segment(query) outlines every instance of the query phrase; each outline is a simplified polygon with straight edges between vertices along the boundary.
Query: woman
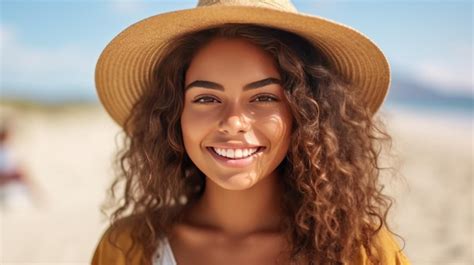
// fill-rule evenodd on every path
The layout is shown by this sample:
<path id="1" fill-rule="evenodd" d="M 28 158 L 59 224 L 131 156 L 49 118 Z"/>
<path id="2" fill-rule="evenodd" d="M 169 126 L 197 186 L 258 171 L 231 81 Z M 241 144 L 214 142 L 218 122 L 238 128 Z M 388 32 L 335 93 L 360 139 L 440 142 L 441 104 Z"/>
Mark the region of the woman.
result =
<path id="1" fill-rule="evenodd" d="M 391 200 L 382 194 L 379 182 L 379 145 L 391 137 L 377 127 L 372 117 L 382 102 L 388 89 L 389 77 L 388 65 L 381 51 L 367 38 L 347 27 L 319 18 L 298 14 L 289 1 L 201 1 L 198 8 L 159 15 L 137 23 L 120 34 L 104 51 L 97 65 L 96 82 L 100 98 L 109 113 L 126 131 L 126 144 L 120 155 L 120 174 L 112 186 L 112 202 L 120 198 L 116 193 L 120 183 L 124 183 L 124 196 L 112 215 L 112 224 L 103 236 L 94 254 L 92 264 L 409 264 L 387 228 L 386 216 Z"/>

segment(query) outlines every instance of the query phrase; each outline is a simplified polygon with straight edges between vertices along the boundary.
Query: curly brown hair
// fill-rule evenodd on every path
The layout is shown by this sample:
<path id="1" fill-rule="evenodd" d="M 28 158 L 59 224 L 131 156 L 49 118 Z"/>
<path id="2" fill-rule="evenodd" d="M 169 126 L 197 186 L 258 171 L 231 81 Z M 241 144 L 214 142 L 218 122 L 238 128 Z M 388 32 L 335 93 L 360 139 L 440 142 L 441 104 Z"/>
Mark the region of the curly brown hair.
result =
<path id="1" fill-rule="evenodd" d="M 282 85 L 293 116 L 291 144 L 286 157 L 278 168 L 285 186 L 281 208 L 286 213 L 282 227 L 291 248 L 291 259 L 295 261 L 306 261 L 310 264 L 350 264 L 350 260 L 363 248 L 372 264 L 380 264 L 380 258 L 374 242 L 374 236 L 383 226 L 387 226 L 387 214 L 393 200 L 382 193 L 383 185 L 378 182 L 381 174 L 380 153 L 384 146 L 391 146 L 392 139 L 385 131 L 382 120 L 374 118 L 372 112 L 365 105 L 350 82 L 337 75 L 324 53 L 302 36 L 286 31 L 254 24 L 225 24 L 203 30 L 188 33 L 175 37 L 160 49 L 161 58 L 156 64 L 152 86 L 145 90 L 134 106 L 124 126 L 124 145 L 117 156 L 117 167 L 119 174 L 110 187 L 108 200 L 101 209 L 115 208 L 110 217 L 112 229 L 125 220 L 130 224 L 133 246 L 143 249 L 142 264 L 150 264 L 161 239 L 168 234 L 172 225 L 177 222 L 189 203 L 198 200 L 205 188 L 205 176 L 192 162 L 185 151 L 180 124 L 184 101 L 184 76 L 193 57 L 199 49 L 215 38 L 241 38 L 257 45 L 273 57 L 282 78 Z"/>

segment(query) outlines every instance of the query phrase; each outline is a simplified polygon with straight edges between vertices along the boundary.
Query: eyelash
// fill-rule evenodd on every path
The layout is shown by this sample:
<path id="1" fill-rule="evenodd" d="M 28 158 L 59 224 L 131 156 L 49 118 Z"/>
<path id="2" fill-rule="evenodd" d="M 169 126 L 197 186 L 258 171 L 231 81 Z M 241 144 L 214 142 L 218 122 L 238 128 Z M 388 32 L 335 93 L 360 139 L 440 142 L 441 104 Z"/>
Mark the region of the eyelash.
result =
<path id="1" fill-rule="evenodd" d="M 264 103 L 268 103 L 277 102 L 278 100 L 277 98 L 272 96 L 266 95 L 261 95 L 257 97 L 256 98 L 256 99 L 265 98 L 271 99 L 271 101 L 265 100 L 267 101 L 260 101 L 258 102 Z M 194 100 L 193 103 L 202 104 L 208 104 L 213 103 L 208 101 L 206 102 L 199 102 L 199 100 L 204 99 L 205 99 L 209 98 L 217 101 L 218 100 L 213 97 L 209 96 L 203 96 Z"/>

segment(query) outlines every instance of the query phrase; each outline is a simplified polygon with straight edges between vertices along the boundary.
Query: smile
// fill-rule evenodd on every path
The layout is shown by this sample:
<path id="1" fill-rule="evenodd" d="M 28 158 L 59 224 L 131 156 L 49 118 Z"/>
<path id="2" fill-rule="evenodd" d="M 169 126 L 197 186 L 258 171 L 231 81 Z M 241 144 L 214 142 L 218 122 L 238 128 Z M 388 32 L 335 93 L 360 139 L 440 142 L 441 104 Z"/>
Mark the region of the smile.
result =
<path id="1" fill-rule="evenodd" d="M 206 148 L 217 161 L 221 164 L 226 166 L 237 167 L 244 167 L 249 165 L 253 162 L 255 158 L 261 154 L 265 147 L 252 148 L 244 149 L 223 149 L 211 147 Z"/>

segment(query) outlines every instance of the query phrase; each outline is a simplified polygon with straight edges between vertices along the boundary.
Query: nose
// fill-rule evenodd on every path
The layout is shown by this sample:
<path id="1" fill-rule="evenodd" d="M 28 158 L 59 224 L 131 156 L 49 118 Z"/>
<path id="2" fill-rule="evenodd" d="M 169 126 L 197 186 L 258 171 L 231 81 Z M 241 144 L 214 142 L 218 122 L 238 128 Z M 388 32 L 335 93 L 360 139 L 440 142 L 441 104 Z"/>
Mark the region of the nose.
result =
<path id="1" fill-rule="evenodd" d="M 243 114 L 241 110 L 236 110 L 239 109 L 235 107 L 231 107 L 231 109 L 228 114 L 224 115 L 223 119 L 222 119 L 219 128 L 220 126 L 220 131 L 224 133 L 234 135 L 240 133 L 244 133 L 248 131 L 250 127 L 250 125 L 246 118 Z"/>

